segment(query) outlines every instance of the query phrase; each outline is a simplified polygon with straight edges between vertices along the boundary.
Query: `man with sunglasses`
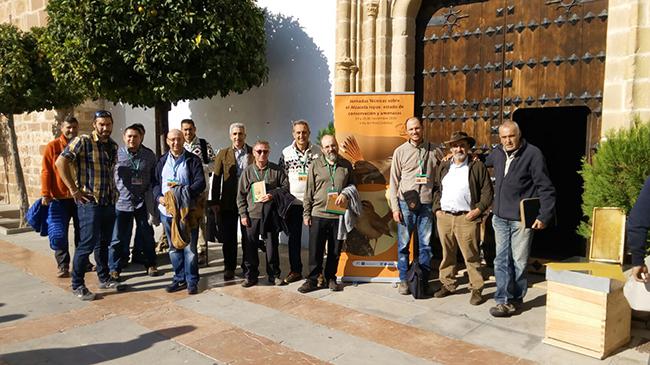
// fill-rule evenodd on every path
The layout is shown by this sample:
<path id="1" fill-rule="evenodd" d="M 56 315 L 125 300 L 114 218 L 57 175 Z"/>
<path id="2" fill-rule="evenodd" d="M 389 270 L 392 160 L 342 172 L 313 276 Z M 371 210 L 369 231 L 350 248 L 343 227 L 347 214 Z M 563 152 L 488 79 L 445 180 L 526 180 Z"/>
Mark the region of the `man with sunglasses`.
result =
<path id="1" fill-rule="evenodd" d="M 113 171 L 116 161 L 118 146 L 110 137 L 114 125 L 111 113 L 105 110 L 99 110 L 94 115 L 92 135 L 81 135 L 72 140 L 57 159 L 55 164 L 62 179 L 76 202 L 80 228 L 80 241 L 74 255 L 72 277 L 72 288 L 75 295 L 82 300 L 93 300 L 96 296 L 86 288 L 84 280 L 90 253 L 94 253 L 100 289 L 109 289 L 124 290 L 125 286 L 112 279 L 109 274 L 108 261 L 108 247 L 111 240 L 115 213 L 115 202 L 117 195 L 113 177 Z"/>
<path id="2" fill-rule="evenodd" d="M 247 167 L 243 172 L 239 181 L 237 201 L 241 223 L 246 229 L 248 243 L 244 253 L 245 279 L 241 286 L 248 287 L 257 285 L 259 273 L 258 242 L 261 234 L 265 245 L 267 277 L 268 282 L 274 285 L 281 285 L 278 247 L 279 243 L 278 234 L 270 232 L 263 226 L 263 212 L 265 204 L 271 202 L 275 197 L 270 193 L 275 189 L 279 188 L 289 190 L 289 182 L 284 170 L 277 165 L 268 161 L 270 150 L 268 141 L 258 141 L 253 148 L 255 163 Z"/>
<path id="3" fill-rule="evenodd" d="M 221 236 L 219 240 L 222 244 L 224 263 L 224 281 L 234 280 L 237 263 L 237 233 L 239 228 L 241 234 L 242 253 L 246 251 L 247 243 L 245 229 L 240 222 L 237 204 L 237 192 L 239 179 L 243 171 L 254 162 L 252 147 L 245 143 L 246 134 L 245 125 L 236 121 L 229 126 L 229 134 L 232 144 L 223 148 L 217 153 L 214 173 L 211 186 L 211 193 L 208 198 L 208 202 L 217 218 L 218 229 Z M 246 269 L 242 258 L 241 266 L 244 277 Z"/>

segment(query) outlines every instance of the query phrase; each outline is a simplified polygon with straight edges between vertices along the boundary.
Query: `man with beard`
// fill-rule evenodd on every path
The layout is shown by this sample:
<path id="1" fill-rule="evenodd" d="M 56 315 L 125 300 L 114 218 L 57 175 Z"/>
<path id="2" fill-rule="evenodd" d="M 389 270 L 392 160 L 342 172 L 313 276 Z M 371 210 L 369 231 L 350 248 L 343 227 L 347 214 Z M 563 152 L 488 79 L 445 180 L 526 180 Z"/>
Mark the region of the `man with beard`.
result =
<path id="1" fill-rule="evenodd" d="M 118 146 L 110 137 L 113 126 L 112 114 L 105 110 L 99 110 L 94 115 L 92 135 L 81 135 L 72 140 L 56 160 L 56 167 L 62 179 L 76 202 L 80 228 L 80 241 L 74 255 L 72 277 L 72 291 L 81 300 L 93 300 L 96 296 L 85 287 L 84 277 L 89 261 L 90 252 L 94 252 L 100 289 L 111 289 L 122 290 L 126 287 L 109 277 L 108 258 L 108 246 L 111 239 L 115 215 L 115 202 L 117 194 L 114 184 L 113 171 L 116 161 Z M 76 172 L 76 176 L 72 173 L 73 167 Z"/>
<path id="2" fill-rule="evenodd" d="M 322 286 L 327 285 L 331 291 L 341 291 L 341 287 L 337 282 L 336 273 L 340 254 L 341 242 L 338 238 L 339 219 L 340 215 L 328 210 L 328 201 L 334 200 L 336 206 L 342 208 L 347 206 L 348 199 L 342 192 L 344 188 L 353 184 L 351 163 L 339 155 L 337 139 L 331 135 L 324 135 L 321 139 L 321 150 L 324 158 L 313 160 L 308 172 L 307 184 L 303 200 L 303 216 L 304 224 L 309 227 L 309 265 L 310 271 L 306 280 L 297 290 L 302 293 L 306 293 L 319 289 L 319 275 L 323 275 L 325 281 Z M 327 257 L 324 269 L 323 267 L 323 257 L 327 243 Z"/>
<path id="3" fill-rule="evenodd" d="M 400 282 L 398 289 L 399 293 L 407 296 L 410 292 L 407 282 L 407 273 L 409 266 L 409 244 L 413 231 L 417 232 L 419 253 L 418 262 L 423 271 L 423 277 L 427 278 L 431 270 L 431 250 L 430 243 L 433 223 L 432 206 L 433 193 L 435 189 L 433 174 L 438 162 L 434 145 L 429 142 L 424 142 L 422 122 L 416 117 L 410 117 L 406 122 L 406 129 L 409 139 L 394 151 L 392 160 L 389 189 L 391 206 L 394 221 L 398 223 L 398 266 Z"/>
<path id="4" fill-rule="evenodd" d="M 434 295 L 438 299 L 454 293 L 456 289 L 456 281 L 455 276 L 457 251 L 459 247 L 464 258 L 469 277 L 471 294 L 470 304 L 479 305 L 482 301 L 482 291 L 484 283 L 480 270 L 481 260 L 479 248 L 481 216 L 490 207 L 493 197 L 493 188 L 487 169 L 481 161 L 467 157 L 475 143 L 474 138 L 470 137 L 464 132 L 454 132 L 446 143 L 449 147 L 453 158 L 441 164 L 436 172 L 436 180 L 439 185 L 439 190 L 434 193 L 433 209 L 436 213 L 437 227 L 441 242 L 443 255 L 439 270 L 439 276 L 442 286 Z"/>
<path id="5" fill-rule="evenodd" d="M 74 230 L 74 246 L 77 247 L 79 242 L 79 223 L 76 205 L 71 195 L 69 190 L 63 181 L 55 166 L 55 162 L 68 143 L 77 136 L 79 124 L 76 118 L 69 114 L 62 123 L 60 128 L 61 134 L 58 138 L 48 143 L 45 148 L 42 163 L 41 185 L 42 199 L 42 205 L 49 205 L 48 221 L 51 225 L 60 223 L 60 227 L 50 227 L 64 232 L 64 240 L 55 251 L 54 255 L 56 260 L 58 269 L 57 276 L 61 278 L 69 276 L 69 268 L 70 260 L 68 234 L 69 221 L 72 217 Z M 54 237 L 50 236 L 50 245 L 54 248 L 53 241 Z M 56 220 L 51 219 L 53 215 L 59 216 Z"/>

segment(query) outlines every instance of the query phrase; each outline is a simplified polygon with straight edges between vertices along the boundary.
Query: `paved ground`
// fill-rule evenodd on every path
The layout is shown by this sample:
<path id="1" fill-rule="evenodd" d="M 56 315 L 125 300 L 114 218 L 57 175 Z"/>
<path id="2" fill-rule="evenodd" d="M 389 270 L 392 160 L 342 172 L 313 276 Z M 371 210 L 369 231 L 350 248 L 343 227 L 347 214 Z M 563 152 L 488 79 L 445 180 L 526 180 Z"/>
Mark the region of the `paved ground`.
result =
<path id="1" fill-rule="evenodd" d="M 304 295 L 296 291 L 300 283 L 279 287 L 266 285 L 245 289 L 234 283 L 224 283 L 220 247 L 215 244 L 210 249 L 211 266 L 201 270 L 200 294 L 190 297 L 184 292 L 167 294 L 163 289 L 171 280 L 170 266 L 165 255 L 158 256 L 164 276 L 149 279 L 137 265 L 125 274 L 130 290 L 123 293 L 104 292 L 95 302 L 81 302 L 70 293 L 69 279 L 56 279 L 54 258 L 46 240 L 33 232 L 0 237 L 0 364 L 150 364 L 322 364 L 496 364 L 531 363 L 554 364 L 650 364 L 650 330 L 643 328 L 646 324 L 637 322 L 629 345 L 603 361 L 597 360 L 543 344 L 545 307 L 544 282 L 530 288 L 523 314 L 507 319 L 494 319 L 488 313 L 491 300 L 477 307 L 470 306 L 468 292 L 441 299 L 417 300 L 401 295 L 389 284 L 372 284 L 348 285 L 343 292 L 334 293 L 324 290 Z M 87 279 L 90 289 L 99 293 L 95 273 L 89 273 Z M 494 282 L 488 282 L 484 295 L 491 296 L 494 291 Z M 282 264 L 287 266 L 286 250 L 282 250 Z"/>

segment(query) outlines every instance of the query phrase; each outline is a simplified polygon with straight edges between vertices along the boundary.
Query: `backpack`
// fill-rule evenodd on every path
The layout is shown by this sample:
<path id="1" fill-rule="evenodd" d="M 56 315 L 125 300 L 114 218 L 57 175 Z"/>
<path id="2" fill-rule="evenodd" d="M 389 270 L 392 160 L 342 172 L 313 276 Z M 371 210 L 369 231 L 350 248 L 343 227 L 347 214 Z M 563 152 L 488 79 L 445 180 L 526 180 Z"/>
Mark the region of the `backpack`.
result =
<path id="1" fill-rule="evenodd" d="M 411 263 L 409 268 L 407 272 L 407 283 L 410 291 L 412 295 L 415 299 L 424 299 L 428 298 L 426 292 L 427 282 L 428 280 L 427 273 L 421 268 L 416 255 L 415 260 Z"/>

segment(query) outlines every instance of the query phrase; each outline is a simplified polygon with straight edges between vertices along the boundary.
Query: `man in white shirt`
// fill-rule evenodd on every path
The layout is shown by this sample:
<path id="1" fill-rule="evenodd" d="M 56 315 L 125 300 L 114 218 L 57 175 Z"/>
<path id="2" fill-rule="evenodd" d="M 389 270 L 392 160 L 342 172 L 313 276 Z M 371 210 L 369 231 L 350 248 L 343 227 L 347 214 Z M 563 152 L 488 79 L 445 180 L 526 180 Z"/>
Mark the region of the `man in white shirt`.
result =
<path id="1" fill-rule="evenodd" d="M 458 247 L 462 252 L 469 277 L 471 295 L 470 304 L 477 305 L 483 302 L 482 291 L 484 283 L 480 268 L 481 260 L 479 249 L 481 217 L 490 206 L 493 198 L 493 188 L 487 169 L 481 161 L 467 157 L 476 141 L 464 132 L 454 132 L 446 143 L 449 147 L 453 158 L 441 164 L 436 172 L 436 180 L 440 187 L 434 194 L 433 208 L 436 213 L 438 231 L 442 247 L 443 255 L 439 270 L 439 276 L 442 287 L 433 295 L 438 299 L 454 293 L 456 289 L 455 267 Z"/>

